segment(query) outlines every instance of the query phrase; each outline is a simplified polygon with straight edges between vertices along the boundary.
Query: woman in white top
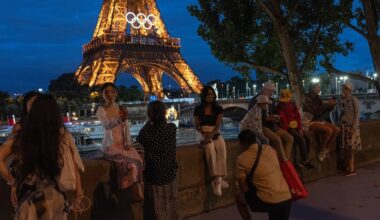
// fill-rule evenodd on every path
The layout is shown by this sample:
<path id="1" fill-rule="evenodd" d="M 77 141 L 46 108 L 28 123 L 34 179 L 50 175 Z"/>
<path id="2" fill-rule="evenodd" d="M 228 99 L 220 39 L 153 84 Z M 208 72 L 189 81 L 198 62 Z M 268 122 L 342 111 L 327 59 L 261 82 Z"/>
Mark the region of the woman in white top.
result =
<path id="1" fill-rule="evenodd" d="M 105 103 L 104 105 L 99 107 L 96 114 L 97 117 L 101 122 L 105 130 L 103 140 L 103 152 L 106 159 L 113 161 L 116 165 L 118 184 L 120 190 L 130 189 L 133 194 L 132 197 L 133 202 L 140 201 L 143 199 L 143 195 L 141 187 L 142 181 L 142 176 L 143 162 L 137 151 L 131 146 L 131 140 L 127 113 L 126 109 L 118 106 L 116 102 L 117 94 L 116 86 L 112 83 L 105 83 L 102 88 L 102 92 Z"/>

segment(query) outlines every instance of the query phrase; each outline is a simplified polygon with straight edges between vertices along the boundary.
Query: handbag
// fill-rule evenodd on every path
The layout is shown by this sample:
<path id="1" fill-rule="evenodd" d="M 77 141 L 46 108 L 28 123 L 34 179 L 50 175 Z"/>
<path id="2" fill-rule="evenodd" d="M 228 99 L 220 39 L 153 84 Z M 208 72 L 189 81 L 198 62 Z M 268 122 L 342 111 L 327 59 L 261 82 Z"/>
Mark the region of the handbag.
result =
<path id="1" fill-rule="evenodd" d="M 287 183 L 292 196 L 293 201 L 296 200 L 306 198 L 309 194 L 307 190 L 300 179 L 298 174 L 293 165 L 289 160 L 285 161 L 281 158 L 277 158 L 279 159 L 280 168 L 285 179 Z"/>
<path id="2" fill-rule="evenodd" d="M 246 178 L 246 183 L 248 187 L 248 189 L 245 193 L 245 198 L 250 208 L 253 212 L 257 212 L 261 210 L 257 210 L 257 209 L 253 204 L 252 198 L 256 197 L 256 192 L 257 190 L 255 186 L 252 181 L 254 172 L 255 171 L 257 167 L 261 156 L 262 151 L 262 147 L 263 146 L 259 145 L 258 150 L 258 152 L 254 163 L 251 169 Z"/>
<path id="3" fill-rule="evenodd" d="M 76 168 L 73 155 L 69 146 L 65 145 L 64 145 L 60 148 L 62 149 L 61 154 L 62 163 L 63 165 L 61 169 L 60 175 L 58 176 L 57 185 L 60 190 L 64 192 L 69 191 L 74 191 L 76 188 Z"/>

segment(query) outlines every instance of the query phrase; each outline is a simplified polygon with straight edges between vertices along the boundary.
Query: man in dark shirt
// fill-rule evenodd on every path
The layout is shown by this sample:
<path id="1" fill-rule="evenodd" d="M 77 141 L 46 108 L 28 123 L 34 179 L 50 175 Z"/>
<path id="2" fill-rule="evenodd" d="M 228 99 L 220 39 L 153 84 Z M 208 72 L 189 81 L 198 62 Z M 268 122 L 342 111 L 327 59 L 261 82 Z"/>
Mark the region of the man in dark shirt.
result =
<path id="1" fill-rule="evenodd" d="M 249 104 L 249 109 L 256 104 L 258 95 L 267 95 L 272 102 L 273 103 L 269 105 L 267 110 L 262 110 L 263 131 L 264 135 L 270 140 L 271 146 L 273 146 L 281 157 L 285 160 L 290 159 L 293 142 L 293 137 L 286 131 L 278 126 L 279 116 L 275 114 L 275 103 L 272 97 L 276 89 L 276 87 L 274 83 L 270 81 L 263 83 L 263 87 L 260 93 L 252 98 Z"/>

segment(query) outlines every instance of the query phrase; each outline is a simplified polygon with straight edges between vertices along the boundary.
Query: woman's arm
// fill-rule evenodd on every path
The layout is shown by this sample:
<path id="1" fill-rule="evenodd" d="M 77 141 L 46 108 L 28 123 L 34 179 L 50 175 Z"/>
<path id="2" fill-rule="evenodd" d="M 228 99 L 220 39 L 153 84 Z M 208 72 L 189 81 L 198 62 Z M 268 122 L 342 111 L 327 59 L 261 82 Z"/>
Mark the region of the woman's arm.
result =
<path id="1" fill-rule="evenodd" d="M 354 113 L 353 129 L 355 129 L 355 130 L 359 128 L 360 122 L 360 107 L 358 99 L 355 97 L 353 97 Z"/>
<path id="2" fill-rule="evenodd" d="M 4 143 L 0 146 L 0 176 L 1 176 L 6 180 L 9 185 L 13 185 L 15 181 L 15 178 L 13 177 L 9 171 L 6 160 L 12 153 L 12 147 L 14 142 L 14 138 L 10 138 L 12 139 L 9 139 Z"/>
<path id="3" fill-rule="evenodd" d="M 200 121 L 198 116 L 194 115 L 193 118 L 193 122 L 196 130 L 200 133 L 202 133 L 201 124 L 200 126 L 201 122 L 202 121 Z"/>
<path id="4" fill-rule="evenodd" d="M 100 106 L 97 111 L 96 116 L 100 121 L 103 127 L 107 130 L 109 130 L 113 128 L 122 123 L 123 123 L 123 121 L 120 117 L 119 119 L 113 118 L 111 119 L 107 118 L 106 113 L 103 107 Z"/>
<path id="5" fill-rule="evenodd" d="M 219 132 L 221 125 L 223 117 L 223 113 L 222 113 L 217 116 L 215 128 L 212 130 L 211 135 L 211 136 L 218 132 Z"/>

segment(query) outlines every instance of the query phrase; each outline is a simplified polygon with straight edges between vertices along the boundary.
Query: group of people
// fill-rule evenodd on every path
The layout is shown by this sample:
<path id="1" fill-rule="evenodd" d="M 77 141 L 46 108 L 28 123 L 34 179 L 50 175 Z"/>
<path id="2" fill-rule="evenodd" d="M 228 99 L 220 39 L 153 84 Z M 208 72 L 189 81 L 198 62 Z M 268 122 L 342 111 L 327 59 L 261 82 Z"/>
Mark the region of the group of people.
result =
<path id="1" fill-rule="evenodd" d="M 360 149 L 359 119 L 359 108 L 358 101 L 351 93 L 354 87 L 349 83 L 343 84 L 343 95 L 336 100 L 324 103 L 320 97 L 320 84 L 311 85 L 300 110 L 292 99 L 291 90 L 283 89 L 277 104 L 272 97 L 276 87 L 272 82 L 265 82 L 260 94 L 252 98 L 248 111 L 240 123 L 239 141 L 243 152 L 236 160 L 236 172 L 240 190 L 235 199 L 242 219 L 250 219 L 249 207 L 254 211 L 268 212 L 270 219 L 289 219 L 291 205 L 291 195 L 287 184 L 281 172 L 278 159 L 286 161 L 291 159 L 293 142 L 299 147 L 301 157 L 296 164 L 309 170 L 314 168 L 309 156 L 310 148 L 310 139 L 303 131 L 308 130 L 314 131 L 320 140 L 320 147 L 317 159 L 322 162 L 331 150 L 340 132 L 340 145 L 345 150 L 346 160 L 346 176 L 355 175 L 354 158 L 354 151 Z M 72 161 L 75 174 L 75 199 L 79 200 L 84 197 L 79 174 L 85 170 L 71 135 L 64 126 L 56 100 L 51 95 L 31 92 L 24 97 L 23 111 L 19 122 L 15 125 L 11 136 L 0 148 L 0 174 L 11 187 L 11 200 L 15 210 L 15 219 L 25 219 L 27 215 L 35 219 L 65 219 L 70 209 L 65 190 L 59 185 L 68 165 Z M 115 163 L 119 195 L 129 195 L 119 197 L 121 206 L 137 202 L 143 205 L 143 219 L 178 219 L 176 175 L 177 166 L 176 157 L 176 126 L 165 119 L 166 107 L 161 101 L 153 101 L 148 104 L 147 110 L 148 120 L 133 143 L 130 134 L 127 109 L 117 104 L 117 89 L 113 83 L 105 83 L 102 88 L 104 104 L 98 108 L 96 115 L 104 128 L 103 148 L 104 158 Z M 228 188 L 227 175 L 227 154 L 225 142 L 220 132 L 223 116 L 223 108 L 217 104 L 215 90 L 209 86 L 205 86 L 200 94 L 201 102 L 194 110 L 194 125 L 201 137 L 200 143 L 205 152 L 209 173 L 212 178 L 211 187 L 215 195 L 222 196 L 224 189 Z M 120 207 L 120 219 L 130 219 L 131 211 L 126 207 Z M 325 120 L 326 115 L 330 116 L 332 124 Z M 12 161 L 10 168 L 6 162 L 10 157 Z"/>

